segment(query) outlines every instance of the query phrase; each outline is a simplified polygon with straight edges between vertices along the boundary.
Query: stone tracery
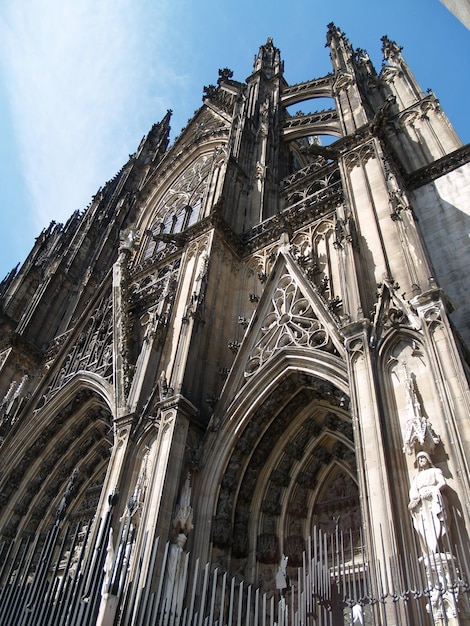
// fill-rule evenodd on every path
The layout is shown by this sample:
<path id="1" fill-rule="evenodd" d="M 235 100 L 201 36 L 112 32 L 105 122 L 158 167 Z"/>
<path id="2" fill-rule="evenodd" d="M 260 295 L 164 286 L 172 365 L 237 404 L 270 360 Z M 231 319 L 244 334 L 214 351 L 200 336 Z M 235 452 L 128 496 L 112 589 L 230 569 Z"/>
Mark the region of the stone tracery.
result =
<path id="1" fill-rule="evenodd" d="M 212 158 L 205 153 L 197 159 L 167 190 L 159 202 L 154 214 L 154 222 L 147 233 L 148 239 L 145 248 L 143 260 L 149 259 L 166 247 L 167 242 L 159 239 L 159 235 L 172 235 L 180 233 L 193 224 L 200 218 L 200 213 L 207 186 L 212 165 Z"/>
<path id="2" fill-rule="evenodd" d="M 105 380 L 110 380 L 112 375 L 112 301 L 109 292 L 105 294 L 97 303 L 93 314 L 89 319 L 85 327 L 79 335 L 62 362 L 62 366 L 53 379 L 43 396 L 38 408 L 45 405 L 77 372 L 84 370 L 98 374 Z M 51 348 L 50 356 L 46 352 L 46 361 L 52 363 L 57 351 L 57 347 L 54 343 Z"/>
<path id="3" fill-rule="evenodd" d="M 245 376 L 250 376 L 267 362 L 273 355 L 277 351 L 288 346 L 299 346 L 319 348 L 324 348 L 328 345 L 329 339 L 328 332 L 315 315 L 309 301 L 303 294 L 293 277 L 288 274 L 284 274 L 279 281 L 278 285 L 271 298 L 271 311 L 264 317 L 259 334 L 245 370 Z"/>

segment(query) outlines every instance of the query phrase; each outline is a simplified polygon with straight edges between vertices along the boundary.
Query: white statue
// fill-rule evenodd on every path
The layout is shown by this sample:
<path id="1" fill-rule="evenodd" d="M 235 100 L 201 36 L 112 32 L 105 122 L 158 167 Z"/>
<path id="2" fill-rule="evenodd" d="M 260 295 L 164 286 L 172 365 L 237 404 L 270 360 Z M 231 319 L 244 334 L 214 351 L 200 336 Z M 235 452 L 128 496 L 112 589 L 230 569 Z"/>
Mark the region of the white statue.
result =
<path id="1" fill-rule="evenodd" d="M 424 554 L 440 552 L 439 543 L 446 534 L 446 516 L 445 503 L 441 492 L 447 484 L 442 471 L 434 466 L 428 453 L 422 451 L 417 454 L 416 459 L 418 467 L 418 472 L 413 479 L 409 494 L 410 501 L 408 507 L 412 515 L 414 527 L 418 534 L 422 550 Z"/>
<path id="2" fill-rule="evenodd" d="M 184 561 L 184 547 L 187 541 L 187 536 L 181 531 L 177 536 L 174 542 L 170 544 L 167 561 L 165 574 L 166 576 L 164 596 L 165 610 L 165 617 L 164 624 L 166 624 L 178 614 L 181 608 L 185 590 Z"/>
<path id="3" fill-rule="evenodd" d="M 288 557 L 282 555 L 280 562 L 278 571 L 276 575 L 276 588 L 282 592 L 282 591 L 287 589 L 289 585 L 288 582 L 287 569 Z"/>
<path id="4" fill-rule="evenodd" d="M 188 474 L 185 481 L 178 505 L 175 517 L 173 520 L 172 525 L 176 532 L 184 532 L 187 536 L 193 528 L 193 510 L 190 504 L 191 496 L 190 474 Z"/>
<path id="5" fill-rule="evenodd" d="M 186 478 L 177 508 L 176 514 L 172 523 L 175 539 L 170 543 L 166 566 L 164 598 L 166 615 L 164 624 L 167 624 L 169 619 L 173 619 L 178 613 L 181 608 L 186 585 L 184 562 L 186 554 L 184 549 L 186 544 L 189 532 L 193 529 L 193 510 L 190 503 L 191 497 L 190 473 Z"/>
<path id="6" fill-rule="evenodd" d="M 102 595 L 107 592 L 111 584 L 112 580 L 113 567 L 114 563 L 115 555 L 113 543 L 113 530 L 111 526 L 109 530 L 107 549 L 106 552 L 106 557 L 103 569 L 104 573 L 104 576 L 102 588 Z"/>

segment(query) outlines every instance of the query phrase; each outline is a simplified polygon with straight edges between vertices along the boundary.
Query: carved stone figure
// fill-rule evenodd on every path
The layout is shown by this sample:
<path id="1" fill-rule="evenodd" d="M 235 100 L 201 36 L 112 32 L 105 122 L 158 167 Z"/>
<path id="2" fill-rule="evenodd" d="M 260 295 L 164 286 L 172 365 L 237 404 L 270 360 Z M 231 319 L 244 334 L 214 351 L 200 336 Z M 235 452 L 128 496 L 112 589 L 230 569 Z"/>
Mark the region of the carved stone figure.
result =
<path id="1" fill-rule="evenodd" d="M 177 532 L 186 534 L 187 536 L 193 528 L 193 510 L 190 503 L 191 493 L 190 474 L 188 474 L 186 478 L 180 498 L 175 517 L 173 520 L 173 527 Z"/>
<path id="2" fill-rule="evenodd" d="M 289 584 L 287 573 L 287 568 L 288 558 L 283 554 L 281 558 L 278 571 L 276 575 L 276 588 L 282 592 L 288 588 Z"/>
<path id="3" fill-rule="evenodd" d="M 435 553 L 440 551 L 442 539 L 446 534 L 446 516 L 445 503 L 441 492 L 447 484 L 442 471 L 434 466 L 429 455 L 422 451 L 417 454 L 416 460 L 418 467 L 418 474 L 413 478 L 409 494 L 410 500 L 408 507 L 412 515 L 414 527 L 418 534 L 421 548 L 424 554 Z"/>
<path id="4" fill-rule="evenodd" d="M 181 567 L 182 557 L 184 551 L 184 547 L 187 541 L 187 536 L 182 532 L 176 536 L 175 542 L 171 543 L 169 550 L 166 571 L 165 596 L 165 608 L 168 616 L 176 612 L 184 594 L 184 585 L 183 568 Z"/>

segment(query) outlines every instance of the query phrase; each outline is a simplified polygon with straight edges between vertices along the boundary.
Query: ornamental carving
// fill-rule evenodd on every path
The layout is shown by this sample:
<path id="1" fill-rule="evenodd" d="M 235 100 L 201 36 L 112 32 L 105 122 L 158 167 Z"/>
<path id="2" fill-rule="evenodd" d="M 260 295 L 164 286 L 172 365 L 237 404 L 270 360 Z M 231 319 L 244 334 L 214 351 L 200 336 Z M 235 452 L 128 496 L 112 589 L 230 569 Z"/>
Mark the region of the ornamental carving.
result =
<path id="1" fill-rule="evenodd" d="M 262 502 L 261 507 L 261 511 L 266 514 L 272 516 L 279 516 L 282 510 L 281 500 L 280 502 L 281 494 L 281 488 L 271 484 L 265 498 Z"/>
<path id="2" fill-rule="evenodd" d="M 303 553 L 305 550 L 305 541 L 302 535 L 291 535 L 286 538 L 284 548 L 284 552 L 288 557 L 289 567 L 301 567 L 303 562 Z"/>
<path id="3" fill-rule="evenodd" d="M 232 555 L 236 558 L 244 558 L 248 557 L 249 553 L 249 541 L 247 524 L 244 522 L 236 522 L 234 528 L 232 550 Z"/>
<path id="4" fill-rule="evenodd" d="M 281 278 L 276 289 L 271 297 L 271 310 L 265 317 L 262 323 L 256 343 L 250 355 L 244 375 L 248 378 L 267 362 L 278 350 L 291 346 L 310 348 L 323 348 L 328 345 L 329 337 L 326 330 L 316 317 L 309 301 L 303 294 L 294 279 L 288 274 L 284 274 Z"/>
<path id="5" fill-rule="evenodd" d="M 339 293 L 340 281 L 338 272 L 334 269 L 337 263 L 337 250 L 341 245 L 338 241 L 338 230 L 331 219 L 325 219 L 313 226 L 306 227 L 295 234 L 290 251 L 293 256 L 320 297 L 329 311 L 339 323 L 340 313 L 343 309 L 343 302 Z M 344 232 L 343 239 L 347 236 Z"/>
<path id="6" fill-rule="evenodd" d="M 113 372 L 113 337 L 112 314 L 112 298 L 108 293 L 99 300 L 95 309 L 84 328 L 70 349 L 62 363 L 62 367 L 53 378 L 42 399 L 37 409 L 43 406 L 79 371 L 93 372 L 101 376 L 106 380 L 111 380 Z M 47 352 L 45 361 L 50 361 Z M 50 350 L 55 351 L 55 344 Z"/>
<path id="7" fill-rule="evenodd" d="M 344 160 L 345 165 L 348 172 L 350 172 L 353 168 L 365 165 L 370 159 L 375 157 L 375 152 L 373 143 L 367 143 L 354 150 L 351 151 L 345 155 Z"/>
<path id="8" fill-rule="evenodd" d="M 257 546 L 257 561 L 267 564 L 277 564 L 280 558 L 279 541 L 278 536 L 274 533 L 266 532 L 258 535 Z"/>
<path id="9" fill-rule="evenodd" d="M 315 504 L 312 522 L 327 532 L 333 533 L 338 529 L 344 531 L 344 549 L 350 549 L 350 539 L 352 538 L 354 544 L 358 541 L 361 531 L 361 517 L 358 487 L 354 480 L 344 472 L 339 472 L 328 485 Z M 352 535 L 348 533 L 353 528 Z"/>
<path id="10" fill-rule="evenodd" d="M 341 182 L 339 170 L 330 166 L 315 170 L 314 165 L 310 165 L 302 170 L 305 174 L 304 178 L 300 178 L 298 173 L 289 177 L 290 185 L 289 187 L 285 181 L 286 188 L 285 199 L 286 208 L 296 206 L 300 203 L 306 206 L 314 202 L 318 202 L 335 193 L 341 189 Z M 316 175 L 312 180 L 312 173 Z M 294 176 L 298 177 L 296 180 Z"/>
<path id="11" fill-rule="evenodd" d="M 422 406 L 418 392 L 415 375 L 409 373 L 404 361 L 401 367 L 403 367 L 406 398 L 406 421 L 403 433 L 403 442 L 404 440 L 403 452 L 410 455 L 415 451 L 423 450 L 431 454 L 436 446 L 440 441 L 440 437 L 434 431 L 431 424 L 423 412 Z"/>
<path id="12" fill-rule="evenodd" d="M 29 397 L 28 388 L 29 375 L 24 374 L 19 381 L 15 380 L 11 382 L 7 392 L 0 402 L 0 447 L 2 446 L 6 435 L 19 418 L 21 410 L 24 404 Z"/>
<path id="13" fill-rule="evenodd" d="M 133 305 L 137 304 L 142 308 L 152 306 L 166 299 L 172 300 L 174 295 L 181 259 L 177 258 L 172 262 L 158 269 L 158 271 L 151 272 L 143 276 L 139 276 L 134 279 L 130 287 L 130 293 Z"/>

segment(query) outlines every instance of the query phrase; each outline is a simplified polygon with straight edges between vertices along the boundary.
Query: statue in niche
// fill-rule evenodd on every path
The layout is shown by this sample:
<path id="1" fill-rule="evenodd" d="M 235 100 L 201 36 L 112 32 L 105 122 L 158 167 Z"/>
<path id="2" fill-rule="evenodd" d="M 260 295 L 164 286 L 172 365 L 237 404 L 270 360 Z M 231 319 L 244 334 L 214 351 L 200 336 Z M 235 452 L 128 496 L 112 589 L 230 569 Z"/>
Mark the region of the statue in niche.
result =
<path id="1" fill-rule="evenodd" d="M 435 467 L 427 451 L 421 450 L 416 456 L 418 471 L 411 484 L 409 509 L 412 515 L 414 527 L 418 534 L 420 546 L 422 551 L 428 586 L 431 592 L 426 609 L 433 617 L 433 623 L 438 624 L 454 624 L 459 612 L 458 606 L 459 592 L 456 578 L 457 572 L 453 563 L 454 557 L 450 551 L 450 539 L 448 535 L 446 505 L 442 492 L 448 486 L 441 470 Z"/>
<path id="2" fill-rule="evenodd" d="M 421 548 L 424 555 L 432 553 L 445 552 L 441 547 L 442 541 L 447 534 L 446 517 L 446 508 L 442 493 L 447 484 L 442 471 L 434 466 L 428 453 L 422 450 L 416 457 L 418 472 L 412 480 L 409 496 L 410 500 L 408 507 L 412 515 L 414 527 L 418 534 Z"/>
<path id="3" fill-rule="evenodd" d="M 283 596 L 289 587 L 289 580 L 287 574 L 287 568 L 288 558 L 283 554 L 280 561 L 278 571 L 276 575 L 276 587 Z"/>
<path id="4" fill-rule="evenodd" d="M 178 534 L 183 533 L 187 536 L 193 528 L 193 510 L 190 504 L 191 495 L 190 474 L 188 474 L 186 478 L 177 509 L 175 517 L 173 521 L 173 528 Z"/>
<path id="5" fill-rule="evenodd" d="M 258 582 L 261 592 L 266 595 L 268 599 L 275 595 L 276 587 L 276 581 L 272 567 L 267 567 L 261 568 L 260 578 Z"/>
<path id="6" fill-rule="evenodd" d="M 289 565 L 292 567 L 302 567 L 302 555 L 305 550 L 305 542 L 303 537 L 300 533 L 298 534 L 292 534 L 286 537 L 285 542 L 285 550 L 289 557 Z"/>
<path id="7" fill-rule="evenodd" d="M 185 589 L 184 562 L 183 555 L 189 532 L 193 529 L 193 510 L 190 503 L 191 495 L 190 474 L 188 473 L 183 487 L 175 516 L 172 523 L 173 531 L 175 538 L 171 543 L 169 547 L 168 557 L 165 574 L 165 589 L 164 596 L 166 605 L 167 617 L 175 614 L 179 611 L 184 595 Z"/>

